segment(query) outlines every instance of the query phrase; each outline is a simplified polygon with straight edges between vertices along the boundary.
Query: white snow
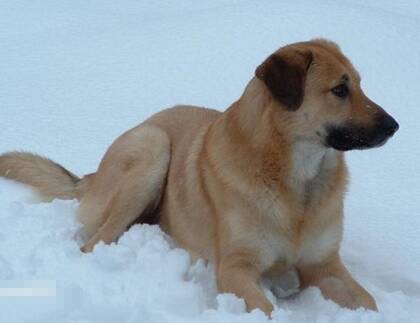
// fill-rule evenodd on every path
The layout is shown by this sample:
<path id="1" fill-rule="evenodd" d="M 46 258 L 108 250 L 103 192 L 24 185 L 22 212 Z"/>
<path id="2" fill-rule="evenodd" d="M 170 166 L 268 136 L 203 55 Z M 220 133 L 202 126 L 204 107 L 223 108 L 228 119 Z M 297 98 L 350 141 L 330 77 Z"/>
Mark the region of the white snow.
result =
<path id="1" fill-rule="evenodd" d="M 364 88 L 369 96 L 387 109 L 400 123 L 401 129 L 388 144 L 377 150 L 347 153 L 352 179 L 346 202 L 346 224 L 342 255 L 351 272 L 376 297 L 380 313 L 362 310 L 350 311 L 323 299 L 318 289 L 308 289 L 292 299 L 276 301 L 277 306 L 273 316 L 273 322 L 420 322 L 420 214 L 418 207 L 420 188 L 418 131 L 420 83 L 417 74 L 420 69 L 420 4 L 416 1 L 291 1 L 226 1 L 61 0 L 2 1 L 0 6 L 0 152 L 16 149 L 28 150 L 44 154 L 77 173 L 82 174 L 94 171 L 104 151 L 116 136 L 161 109 L 177 103 L 188 103 L 224 109 L 239 96 L 259 63 L 275 49 L 287 43 L 318 37 L 326 37 L 338 42 L 362 75 Z M 187 252 L 177 248 L 156 226 L 136 225 L 121 238 L 118 244 L 98 246 L 92 254 L 81 254 L 76 233 L 80 229 L 74 217 L 78 202 L 56 200 L 51 203 L 34 204 L 31 190 L 0 178 L 0 323 L 140 322 L 144 323 L 207 322 L 269 322 L 260 311 L 246 313 L 243 301 L 231 295 L 217 295 L 212 265 L 201 261 L 192 265 Z M 49 296 L 6 297 L 6 287 L 24 288 L 35 287 L 49 291 Z"/>

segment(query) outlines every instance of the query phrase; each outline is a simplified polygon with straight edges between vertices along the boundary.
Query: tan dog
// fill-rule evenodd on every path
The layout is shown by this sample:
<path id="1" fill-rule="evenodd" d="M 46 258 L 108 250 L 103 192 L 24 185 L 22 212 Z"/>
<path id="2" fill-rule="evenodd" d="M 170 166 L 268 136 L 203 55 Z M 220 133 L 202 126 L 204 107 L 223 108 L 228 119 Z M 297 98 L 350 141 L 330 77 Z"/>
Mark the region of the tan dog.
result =
<path id="1" fill-rule="evenodd" d="M 343 227 L 343 197 L 348 176 L 342 151 L 380 146 L 397 130 L 398 124 L 381 108 L 365 96 L 360 86 L 360 76 L 334 43 L 322 39 L 290 45 L 282 48 L 267 58 L 256 70 L 256 75 L 249 83 L 240 99 L 224 112 L 195 107 L 180 106 L 160 112 L 120 137 L 109 148 L 96 173 L 86 176 L 81 180 L 50 160 L 26 153 L 11 153 L 0 156 L 0 175 L 37 187 L 45 199 L 60 198 L 78 198 L 80 202 L 79 216 L 88 239 L 83 250 L 89 253 L 99 241 L 112 243 L 134 222 L 157 223 L 195 257 L 208 259 L 216 264 L 219 291 L 233 293 L 245 300 L 249 310 L 259 308 L 269 315 L 273 308 L 258 284 L 264 274 L 275 277 L 293 268 L 298 271 L 302 287 L 317 285 L 325 296 L 346 307 L 354 309 L 360 307 L 377 310 L 374 299 L 353 279 L 340 260 L 339 250 Z"/>

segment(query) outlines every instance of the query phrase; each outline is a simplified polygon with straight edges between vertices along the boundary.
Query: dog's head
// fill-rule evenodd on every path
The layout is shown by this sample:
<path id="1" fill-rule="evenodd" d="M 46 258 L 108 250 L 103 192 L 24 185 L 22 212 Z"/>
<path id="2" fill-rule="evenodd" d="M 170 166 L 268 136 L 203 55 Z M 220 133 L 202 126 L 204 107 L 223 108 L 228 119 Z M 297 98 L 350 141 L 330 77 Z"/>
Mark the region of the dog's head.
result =
<path id="1" fill-rule="evenodd" d="M 297 43 L 286 46 L 269 56 L 256 70 L 256 75 L 265 85 L 273 100 L 276 109 L 283 114 L 288 114 L 288 127 L 294 136 L 321 143 L 328 147 L 343 151 L 354 149 L 361 149 L 382 146 L 398 129 L 398 123 L 378 105 L 369 99 L 362 90 L 360 84 L 361 80 L 358 73 L 347 58 L 343 55 L 337 45 L 325 40 L 315 40 L 307 42 Z"/>

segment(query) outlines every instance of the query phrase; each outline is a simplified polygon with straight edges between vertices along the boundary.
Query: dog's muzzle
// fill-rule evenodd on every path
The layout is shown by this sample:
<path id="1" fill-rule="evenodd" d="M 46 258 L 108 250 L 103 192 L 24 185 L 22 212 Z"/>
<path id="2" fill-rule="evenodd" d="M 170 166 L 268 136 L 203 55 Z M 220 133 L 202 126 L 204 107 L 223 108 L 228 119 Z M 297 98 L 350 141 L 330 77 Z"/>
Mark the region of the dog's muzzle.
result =
<path id="1" fill-rule="evenodd" d="M 385 112 L 381 112 L 372 126 L 365 126 L 350 122 L 340 126 L 332 125 L 327 126 L 327 136 L 325 142 L 326 146 L 342 151 L 357 149 L 365 149 L 379 147 L 385 144 L 390 137 L 398 130 L 399 126 L 395 119 L 393 118 Z"/>

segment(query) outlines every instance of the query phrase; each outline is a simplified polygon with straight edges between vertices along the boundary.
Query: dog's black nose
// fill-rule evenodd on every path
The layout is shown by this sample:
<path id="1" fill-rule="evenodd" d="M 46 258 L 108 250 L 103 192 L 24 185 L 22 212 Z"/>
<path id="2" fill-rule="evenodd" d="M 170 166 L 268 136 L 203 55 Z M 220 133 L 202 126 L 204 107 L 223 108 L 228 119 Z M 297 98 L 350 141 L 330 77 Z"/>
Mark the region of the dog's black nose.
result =
<path id="1" fill-rule="evenodd" d="M 399 128 L 399 124 L 397 123 L 395 119 L 388 115 L 383 121 L 381 126 L 384 130 L 384 131 L 388 136 L 392 136 Z"/>

